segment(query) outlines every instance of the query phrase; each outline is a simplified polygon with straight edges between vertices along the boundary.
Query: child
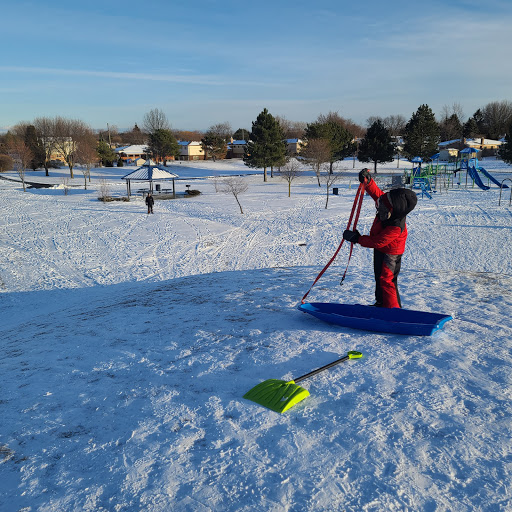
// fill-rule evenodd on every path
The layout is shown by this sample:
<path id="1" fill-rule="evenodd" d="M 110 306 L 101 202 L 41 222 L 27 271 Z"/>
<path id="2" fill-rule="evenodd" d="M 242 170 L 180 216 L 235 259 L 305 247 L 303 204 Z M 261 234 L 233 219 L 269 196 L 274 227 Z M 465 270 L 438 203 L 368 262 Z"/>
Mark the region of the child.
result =
<path id="1" fill-rule="evenodd" d="M 375 295 L 376 299 L 375 306 L 389 308 L 401 308 L 401 303 L 397 285 L 397 278 L 400 270 L 402 254 L 404 253 L 407 236 L 406 215 L 413 210 L 417 202 L 417 196 L 412 190 L 402 188 L 394 189 L 387 193 L 382 191 L 371 177 L 367 168 L 359 172 L 359 181 L 366 184 L 366 190 L 376 203 L 377 213 L 369 235 L 362 235 L 357 231 L 345 230 L 343 234 L 344 239 L 353 243 L 359 243 L 362 247 L 374 248 L 374 271 L 376 283 Z"/>
<path id="2" fill-rule="evenodd" d="M 151 193 L 149 192 L 145 200 L 146 204 L 148 208 L 148 214 L 152 214 L 154 213 L 153 211 L 154 199 Z"/>

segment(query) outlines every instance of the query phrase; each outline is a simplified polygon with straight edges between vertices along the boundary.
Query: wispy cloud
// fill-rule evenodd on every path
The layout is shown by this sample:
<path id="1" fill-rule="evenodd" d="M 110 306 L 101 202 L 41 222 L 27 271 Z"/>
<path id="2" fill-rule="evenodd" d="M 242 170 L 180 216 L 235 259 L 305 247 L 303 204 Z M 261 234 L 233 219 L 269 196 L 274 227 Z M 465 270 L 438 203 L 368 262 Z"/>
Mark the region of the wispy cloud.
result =
<path id="1" fill-rule="evenodd" d="M 87 70 L 35 67 L 0 66 L 0 72 L 19 73 L 28 73 L 42 75 L 57 76 L 55 75 L 66 76 L 92 77 L 123 80 L 156 81 L 183 84 L 189 84 L 213 86 L 244 86 L 275 87 L 276 83 L 237 80 L 230 77 L 223 77 L 212 75 L 199 75 L 144 73 Z"/>

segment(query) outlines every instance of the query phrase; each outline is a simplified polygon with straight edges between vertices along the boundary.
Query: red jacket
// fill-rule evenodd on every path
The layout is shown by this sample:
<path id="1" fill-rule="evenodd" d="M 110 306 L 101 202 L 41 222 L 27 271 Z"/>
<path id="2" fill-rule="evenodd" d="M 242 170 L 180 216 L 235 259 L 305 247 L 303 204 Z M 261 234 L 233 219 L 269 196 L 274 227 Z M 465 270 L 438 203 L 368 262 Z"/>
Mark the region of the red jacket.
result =
<path id="1" fill-rule="evenodd" d="M 410 190 L 402 189 L 396 189 L 391 192 L 393 207 L 392 215 L 390 219 L 386 221 L 382 221 L 376 216 L 370 231 L 370 235 L 361 235 L 358 242 L 361 246 L 376 249 L 381 252 L 386 254 L 399 255 L 404 253 L 407 236 L 407 228 L 405 222 L 405 217 L 407 213 L 413 209 L 416 204 L 416 194 Z M 381 196 L 385 194 L 372 179 L 366 186 L 366 190 L 371 197 L 376 201 Z M 411 209 L 409 205 L 401 208 L 403 196 L 403 192 L 412 193 L 414 196 L 407 197 L 414 203 Z"/>

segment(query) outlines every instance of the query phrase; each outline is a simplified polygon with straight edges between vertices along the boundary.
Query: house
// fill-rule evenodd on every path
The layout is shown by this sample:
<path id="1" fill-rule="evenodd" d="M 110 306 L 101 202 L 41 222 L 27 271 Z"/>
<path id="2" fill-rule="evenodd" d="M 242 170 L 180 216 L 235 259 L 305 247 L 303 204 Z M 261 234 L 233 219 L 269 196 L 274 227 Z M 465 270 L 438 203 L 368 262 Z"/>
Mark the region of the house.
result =
<path id="1" fill-rule="evenodd" d="M 439 154 L 439 160 L 441 161 L 450 162 L 454 161 L 458 158 L 459 150 L 460 149 L 455 148 L 447 147 L 449 148 L 440 149 Z"/>
<path id="2" fill-rule="evenodd" d="M 146 163 L 146 159 L 143 157 L 135 157 L 134 159 L 130 159 L 126 160 L 126 163 L 132 165 L 141 166 L 145 164 Z"/>
<path id="3" fill-rule="evenodd" d="M 126 163 L 133 163 L 137 160 L 143 158 L 145 162 L 146 158 L 147 146 L 143 145 L 132 145 L 128 146 L 120 147 L 114 150 L 118 157 Z"/>
<path id="4" fill-rule="evenodd" d="M 229 158 L 243 158 L 245 154 L 245 149 L 247 146 L 247 142 L 244 140 L 232 140 L 228 145 L 228 149 L 226 157 Z"/>
<path id="5" fill-rule="evenodd" d="M 464 139 L 467 146 L 479 149 L 482 151 L 487 150 L 497 150 L 501 146 L 502 142 L 497 140 L 487 139 L 483 138 L 471 139 Z"/>
<path id="6" fill-rule="evenodd" d="M 295 138 L 293 139 L 286 139 L 287 153 L 287 155 L 292 156 L 297 156 L 301 149 L 303 142 L 301 139 Z"/>
<path id="7" fill-rule="evenodd" d="M 205 160 L 205 154 L 200 141 L 179 141 L 178 143 L 180 147 L 180 153 L 178 159 L 181 160 Z"/>
<path id="8" fill-rule="evenodd" d="M 467 147 L 478 149 L 482 152 L 480 156 L 492 156 L 496 155 L 497 151 L 503 142 L 495 140 L 482 138 L 469 138 L 455 139 L 439 143 L 438 147 L 441 161 L 453 161 L 459 157 L 459 151 Z"/>
<path id="9" fill-rule="evenodd" d="M 47 137 L 42 139 L 42 141 L 45 151 L 50 148 L 51 150 L 50 161 L 58 161 L 66 163 L 66 158 L 62 151 L 63 148 L 66 153 L 70 153 L 74 146 L 74 140 L 70 137 L 57 138 L 51 137 Z"/>

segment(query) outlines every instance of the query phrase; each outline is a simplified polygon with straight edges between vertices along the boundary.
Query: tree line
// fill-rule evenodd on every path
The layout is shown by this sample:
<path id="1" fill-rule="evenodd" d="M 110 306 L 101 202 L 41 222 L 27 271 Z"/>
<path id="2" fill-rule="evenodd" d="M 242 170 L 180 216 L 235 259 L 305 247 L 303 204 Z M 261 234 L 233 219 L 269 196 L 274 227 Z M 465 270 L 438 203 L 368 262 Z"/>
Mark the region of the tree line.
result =
<path id="1" fill-rule="evenodd" d="M 315 121 L 308 123 L 290 121 L 282 117 L 274 116 L 265 108 L 252 123 L 251 130 L 240 128 L 233 132 L 228 122 L 215 124 L 204 132 L 173 130 L 165 114 L 160 109 L 153 109 L 144 116 L 142 130 L 135 124 L 131 130 L 121 133 L 113 126 L 104 131 L 95 132 L 85 123 L 78 119 L 39 117 L 30 122 L 20 122 L 0 138 L 0 171 L 15 168 L 21 174 L 26 169 L 44 168 L 48 177 L 53 155 L 57 152 L 69 167 L 70 177 L 74 177 L 74 168 L 77 164 L 87 169 L 99 164 L 109 166 L 117 160 L 113 147 L 125 144 L 145 144 L 147 156 L 165 164 L 167 159 L 178 157 L 180 149 L 178 140 L 199 141 L 207 159 L 225 158 L 230 139 L 247 141 L 244 159 L 246 166 L 264 169 L 263 178 L 267 182 L 267 169 L 273 176 L 274 168 L 283 166 L 288 159 L 286 139 L 295 138 L 302 140 L 299 156 L 311 165 L 319 178 L 322 167 L 327 165 L 332 175 L 334 163 L 351 156 L 373 164 L 376 172 L 377 164 L 392 161 L 400 147 L 402 155 L 407 158 L 418 156 L 426 160 L 436 153 L 440 141 L 479 137 L 494 139 L 505 138 L 500 154 L 505 161 L 512 162 L 511 139 L 512 101 L 489 102 L 465 121 L 462 109 L 458 104 L 443 107 L 441 119 L 437 120 L 431 108 L 425 104 L 420 106 L 408 121 L 401 115 L 369 118 L 364 128 L 334 112 L 319 115 Z M 398 140 L 404 141 L 399 147 Z"/>

